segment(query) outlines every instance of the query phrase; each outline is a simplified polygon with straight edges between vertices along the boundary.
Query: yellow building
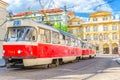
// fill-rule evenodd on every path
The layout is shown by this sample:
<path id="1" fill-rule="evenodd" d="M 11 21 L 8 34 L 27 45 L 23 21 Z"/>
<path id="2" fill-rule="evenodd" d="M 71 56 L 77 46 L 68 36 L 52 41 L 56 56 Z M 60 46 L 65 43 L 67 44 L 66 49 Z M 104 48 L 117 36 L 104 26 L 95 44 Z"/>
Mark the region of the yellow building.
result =
<path id="1" fill-rule="evenodd" d="M 68 23 L 68 29 L 70 32 L 71 33 L 75 35 L 77 37 L 83 39 L 83 32 L 82 23 L 83 23 L 81 19 L 76 17 L 75 17 L 71 19 L 70 19 Z"/>
<path id="2" fill-rule="evenodd" d="M 97 52 L 101 54 L 117 54 L 118 48 L 120 38 L 119 36 L 120 30 L 119 26 L 120 28 L 120 23 L 119 19 L 117 19 L 113 20 L 111 17 L 111 12 L 109 12 L 100 11 L 90 14 L 90 20 L 87 22 L 85 22 L 82 24 L 84 31 L 83 37 L 91 42 L 96 45 Z"/>

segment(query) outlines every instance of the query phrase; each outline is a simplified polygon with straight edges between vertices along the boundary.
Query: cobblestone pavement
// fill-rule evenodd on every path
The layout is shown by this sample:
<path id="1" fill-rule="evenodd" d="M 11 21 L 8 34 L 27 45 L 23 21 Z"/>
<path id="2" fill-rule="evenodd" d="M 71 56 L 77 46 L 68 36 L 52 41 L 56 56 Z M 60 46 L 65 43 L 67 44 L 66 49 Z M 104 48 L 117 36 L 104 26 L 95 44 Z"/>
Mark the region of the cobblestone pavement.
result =
<path id="1" fill-rule="evenodd" d="M 84 60 L 79 61 L 81 62 L 74 63 L 70 63 L 64 64 L 54 68 L 42 69 L 18 69 L 12 68 L 12 69 L 10 68 L 8 69 L 4 67 L 5 68 L 0 68 L 0 80 L 120 80 L 120 63 L 119 65 L 116 61 L 117 56 L 115 55 L 98 55 L 96 58 L 92 59 Z"/>

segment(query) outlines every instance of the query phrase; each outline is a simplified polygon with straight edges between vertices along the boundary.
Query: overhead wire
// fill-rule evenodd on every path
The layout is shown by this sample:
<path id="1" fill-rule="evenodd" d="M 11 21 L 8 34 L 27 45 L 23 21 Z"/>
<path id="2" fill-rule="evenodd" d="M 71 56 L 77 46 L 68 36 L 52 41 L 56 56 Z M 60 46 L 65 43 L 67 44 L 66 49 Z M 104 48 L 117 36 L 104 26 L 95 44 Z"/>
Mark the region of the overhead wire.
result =
<path id="1" fill-rule="evenodd" d="M 34 4 L 34 2 L 35 4 L 37 0 L 33 0 L 35 1 L 28 6 L 28 12 L 30 12 L 31 19 L 34 20 L 33 14 L 31 10 L 31 8 Z"/>
<path id="2" fill-rule="evenodd" d="M 42 22 L 44 22 L 44 17 L 45 16 L 47 20 L 47 24 L 50 24 L 50 21 L 47 14 L 46 13 L 45 7 L 44 4 L 42 4 L 41 0 L 39 0 L 39 3 L 41 7 L 43 10 L 43 11 L 44 16 L 43 15 L 42 18 Z"/>
<path id="3" fill-rule="evenodd" d="M 96 10 L 97 8 L 110 3 L 114 2 L 116 0 L 110 0 L 108 1 L 103 3 L 96 6 L 95 5 Z"/>

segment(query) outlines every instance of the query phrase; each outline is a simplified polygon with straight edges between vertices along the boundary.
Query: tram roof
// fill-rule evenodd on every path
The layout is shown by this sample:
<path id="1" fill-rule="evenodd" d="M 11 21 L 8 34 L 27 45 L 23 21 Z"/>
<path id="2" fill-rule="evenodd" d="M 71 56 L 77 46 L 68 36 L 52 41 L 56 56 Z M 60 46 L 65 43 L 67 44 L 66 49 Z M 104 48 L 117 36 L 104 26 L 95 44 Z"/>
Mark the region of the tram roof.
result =
<path id="1" fill-rule="evenodd" d="M 46 24 L 44 24 L 37 22 L 33 22 L 37 24 L 38 24 L 39 27 L 47 29 L 52 30 L 59 32 L 57 29 L 53 28 L 54 27 Z"/>
<path id="2" fill-rule="evenodd" d="M 79 39 L 78 38 L 71 34 L 63 31 L 62 30 L 58 30 L 55 28 L 49 25 L 44 24 L 30 20 L 16 20 L 12 21 L 9 21 L 8 23 L 9 27 L 23 26 L 30 26 L 39 27 L 51 30 L 58 32 L 69 37 L 71 37 L 75 39 Z M 17 24 L 14 23 L 14 21 L 18 21 L 16 22 Z M 20 21 L 20 22 L 19 23 L 19 21 Z"/>
<path id="3" fill-rule="evenodd" d="M 61 30 L 59 30 L 60 33 L 67 36 L 74 38 L 77 38 L 75 36 L 69 33 L 65 32 Z"/>
<path id="4" fill-rule="evenodd" d="M 38 27 L 45 28 L 46 29 L 53 30 L 59 32 L 59 31 L 51 26 L 40 23 L 30 20 L 15 20 L 11 21 L 8 21 L 7 26 L 10 27 L 24 26 L 32 26 L 37 28 Z M 16 22 L 15 23 L 15 21 L 16 21 Z"/>

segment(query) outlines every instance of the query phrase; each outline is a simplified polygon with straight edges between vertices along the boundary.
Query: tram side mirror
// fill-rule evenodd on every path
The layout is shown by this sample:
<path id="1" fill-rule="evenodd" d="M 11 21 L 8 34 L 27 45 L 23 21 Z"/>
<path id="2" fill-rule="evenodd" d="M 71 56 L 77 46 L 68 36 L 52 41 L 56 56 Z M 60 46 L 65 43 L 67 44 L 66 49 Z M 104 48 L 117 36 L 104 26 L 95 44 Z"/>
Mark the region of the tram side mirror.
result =
<path id="1" fill-rule="evenodd" d="M 32 36 L 32 40 L 35 40 L 35 36 Z"/>

